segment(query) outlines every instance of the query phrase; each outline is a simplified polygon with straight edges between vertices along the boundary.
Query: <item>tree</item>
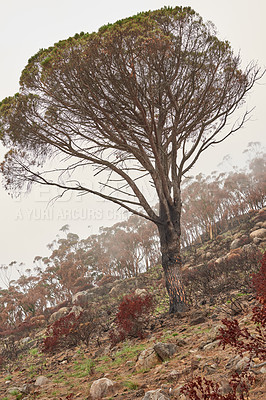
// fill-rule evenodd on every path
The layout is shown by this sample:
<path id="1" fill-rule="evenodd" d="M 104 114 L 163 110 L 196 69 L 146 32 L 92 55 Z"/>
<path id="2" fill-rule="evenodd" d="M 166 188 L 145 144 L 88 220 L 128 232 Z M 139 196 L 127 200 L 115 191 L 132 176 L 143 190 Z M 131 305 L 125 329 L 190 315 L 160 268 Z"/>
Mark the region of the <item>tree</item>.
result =
<path id="1" fill-rule="evenodd" d="M 228 131 L 222 131 L 231 115 L 245 99 L 245 94 L 250 90 L 261 75 L 258 67 L 251 62 L 243 72 L 240 68 L 240 56 L 235 56 L 228 42 L 218 40 L 212 23 L 204 24 L 201 17 L 189 7 L 166 8 L 147 12 L 101 27 L 97 33 L 87 34 L 81 33 L 39 52 L 30 59 L 21 76 L 19 94 L 2 100 L 0 116 L 3 144 L 12 148 L 6 155 L 2 167 L 6 188 L 13 192 L 20 191 L 25 184 L 36 183 L 60 187 L 63 192 L 71 190 L 86 194 L 95 194 L 155 223 L 159 231 L 163 267 L 170 300 L 170 312 L 183 311 L 186 307 L 185 296 L 180 277 L 180 227 L 181 201 L 180 186 L 182 178 L 191 168 L 202 153 L 212 145 L 220 143 L 241 127 L 249 114 L 245 112 L 241 120 Z M 93 188 L 89 172 L 84 178 L 88 182 L 77 180 L 81 170 L 88 171 L 87 167 L 92 167 L 99 178 L 99 186 Z M 46 170 L 43 163 L 53 155 L 62 156 L 60 167 Z M 150 204 L 152 190 L 153 197 L 159 204 L 158 214 Z"/>

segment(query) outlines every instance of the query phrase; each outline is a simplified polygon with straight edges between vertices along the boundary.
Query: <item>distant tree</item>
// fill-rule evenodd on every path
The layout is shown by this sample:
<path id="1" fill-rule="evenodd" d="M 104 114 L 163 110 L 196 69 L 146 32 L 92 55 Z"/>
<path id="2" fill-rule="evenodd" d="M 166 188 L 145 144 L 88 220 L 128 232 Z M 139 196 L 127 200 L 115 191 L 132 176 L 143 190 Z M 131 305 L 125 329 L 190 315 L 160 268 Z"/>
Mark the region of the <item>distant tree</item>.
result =
<path id="1" fill-rule="evenodd" d="M 95 194 L 155 223 L 159 232 L 163 267 L 170 300 L 170 313 L 186 309 L 185 295 L 181 281 L 180 234 L 181 196 L 180 187 L 182 178 L 196 162 L 200 155 L 212 145 L 220 143 L 242 126 L 248 115 L 246 111 L 241 120 L 228 131 L 223 130 L 233 112 L 242 104 L 246 94 L 260 77 L 260 69 L 255 65 L 250 63 L 243 72 L 240 68 L 240 55 L 235 56 L 228 42 L 219 40 L 211 23 L 204 24 L 201 17 L 189 7 L 166 8 L 147 12 L 101 27 L 97 33 L 88 34 L 80 33 L 45 50 L 41 50 L 30 59 L 21 76 L 19 93 L 2 101 L 0 108 L 1 133 L 3 144 L 12 148 L 6 155 L 2 167 L 6 188 L 13 192 L 20 191 L 24 185 L 36 183 L 60 187 L 64 191 L 71 190 L 86 194 Z M 90 173 L 86 175 L 87 182 L 81 182 L 80 171 L 92 166 L 97 176 L 103 175 L 98 187 L 92 186 Z M 61 167 L 50 170 L 43 168 L 45 161 L 55 155 L 62 156 Z M 151 198 L 159 203 L 159 213 L 155 212 L 150 203 Z"/>

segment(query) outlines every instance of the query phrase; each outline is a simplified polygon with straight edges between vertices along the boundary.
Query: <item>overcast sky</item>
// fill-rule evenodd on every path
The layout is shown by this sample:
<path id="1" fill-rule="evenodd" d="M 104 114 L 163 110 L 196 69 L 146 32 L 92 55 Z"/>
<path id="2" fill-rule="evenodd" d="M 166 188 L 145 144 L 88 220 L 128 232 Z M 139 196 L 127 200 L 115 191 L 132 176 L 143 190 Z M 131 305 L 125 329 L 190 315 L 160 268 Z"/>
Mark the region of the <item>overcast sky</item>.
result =
<path id="1" fill-rule="evenodd" d="M 266 49 L 265 45 L 266 31 L 265 17 L 266 13 L 266 0 L 225 0 L 221 1 L 207 0 L 175 1 L 165 0 L 135 0 L 130 2 L 123 0 L 44 0 L 0 0 L 1 7 L 0 16 L 1 20 L 0 51 L 1 56 L 0 71 L 0 100 L 17 92 L 19 88 L 18 83 L 21 71 L 27 65 L 27 60 L 41 48 L 46 48 L 59 41 L 82 31 L 87 32 L 97 31 L 100 26 L 135 14 L 141 11 L 156 9 L 165 6 L 190 6 L 203 17 L 204 21 L 210 20 L 216 25 L 219 39 L 228 40 L 236 52 L 240 51 L 244 65 L 255 59 L 262 68 L 266 66 Z M 69 224 L 72 230 L 84 238 L 93 232 L 100 226 L 111 225 L 124 217 L 122 211 L 116 211 L 113 206 L 91 197 L 76 198 L 72 195 L 52 205 L 49 201 L 55 194 L 46 188 L 36 188 L 30 194 L 19 199 L 12 199 L 0 185 L 0 219 L 1 223 L 0 242 L 0 264 L 8 264 L 14 260 L 25 263 L 29 268 L 35 255 L 47 255 L 46 245 L 53 240 L 63 225 Z M 266 76 L 253 89 L 247 100 L 247 108 L 256 107 L 248 124 L 224 143 L 204 154 L 193 171 L 194 174 L 201 172 L 207 174 L 216 168 L 226 154 L 230 154 L 235 164 L 242 162 L 241 153 L 250 141 L 259 141 L 265 144 L 265 135 L 266 115 L 265 108 Z M 2 159 L 6 149 L 0 148 L 0 161 Z"/>

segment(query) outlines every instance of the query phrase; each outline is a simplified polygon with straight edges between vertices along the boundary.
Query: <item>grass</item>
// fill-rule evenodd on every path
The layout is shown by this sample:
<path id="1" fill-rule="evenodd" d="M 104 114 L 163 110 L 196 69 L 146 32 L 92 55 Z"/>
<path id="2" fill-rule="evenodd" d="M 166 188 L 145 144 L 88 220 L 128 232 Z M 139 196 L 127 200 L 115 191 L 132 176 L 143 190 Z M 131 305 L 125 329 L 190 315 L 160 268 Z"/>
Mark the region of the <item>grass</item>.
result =
<path id="1" fill-rule="evenodd" d="M 34 348 L 29 350 L 29 354 L 33 355 L 37 355 L 39 353 L 38 348 Z"/>
<path id="2" fill-rule="evenodd" d="M 95 366 L 95 364 L 93 360 L 89 359 L 85 359 L 85 362 L 75 361 L 74 370 L 76 371 L 70 374 L 71 377 L 82 378 L 87 376 L 91 374 Z"/>
<path id="3" fill-rule="evenodd" d="M 130 390 L 137 390 L 139 386 L 136 382 L 130 381 L 127 381 L 123 382 L 123 385 Z"/>

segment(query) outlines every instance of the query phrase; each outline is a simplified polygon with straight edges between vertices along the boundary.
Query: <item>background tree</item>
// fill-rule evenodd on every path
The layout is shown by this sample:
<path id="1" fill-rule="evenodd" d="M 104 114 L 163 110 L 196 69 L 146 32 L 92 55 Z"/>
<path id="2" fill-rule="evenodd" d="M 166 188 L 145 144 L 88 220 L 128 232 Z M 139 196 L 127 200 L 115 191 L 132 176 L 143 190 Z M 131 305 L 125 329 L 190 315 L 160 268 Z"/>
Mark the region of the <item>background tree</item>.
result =
<path id="1" fill-rule="evenodd" d="M 239 122 L 228 131 L 223 130 L 230 116 L 244 100 L 245 95 L 259 78 L 259 68 L 252 64 L 241 72 L 239 55 L 235 56 L 228 42 L 218 40 L 214 27 L 211 23 L 204 24 L 201 17 L 189 7 L 168 8 L 145 12 L 103 27 L 97 33 L 76 35 L 36 54 L 29 61 L 21 76 L 19 94 L 1 101 L 1 128 L 3 144 L 11 147 L 2 165 L 7 190 L 18 191 L 26 184 L 38 183 L 81 192 L 95 194 L 155 223 L 159 233 L 163 265 L 170 302 L 170 312 L 182 311 L 186 307 L 185 296 L 180 279 L 180 233 L 181 198 L 180 187 L 182 178 L 191 168 L 203 152 L 212 145 L 219 143 L 241 127 L 247 116 L 247 111 Z M 84 182 L 77 178 L 78 172 L 92 166 L 96 175 L 102 177 L 97 188 L 92 186 L 90 173 L 84 176 Z M 41 169 L 47 159 L 53 155 L 63 156 L 60 167 L 51 170 Z M 151 206 L 151 189 L 155 192 L 152 199 L 159 203 L 158 214 Z"/>

